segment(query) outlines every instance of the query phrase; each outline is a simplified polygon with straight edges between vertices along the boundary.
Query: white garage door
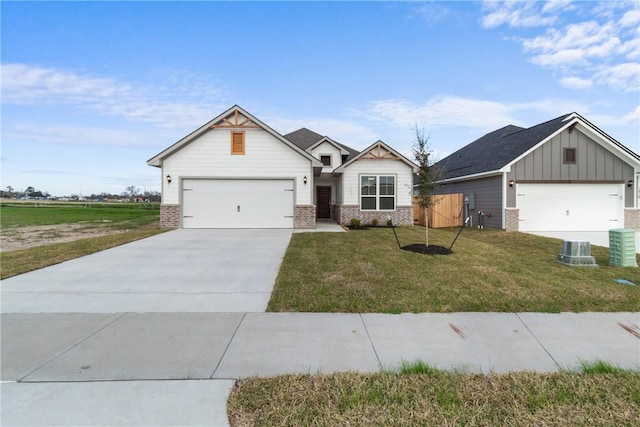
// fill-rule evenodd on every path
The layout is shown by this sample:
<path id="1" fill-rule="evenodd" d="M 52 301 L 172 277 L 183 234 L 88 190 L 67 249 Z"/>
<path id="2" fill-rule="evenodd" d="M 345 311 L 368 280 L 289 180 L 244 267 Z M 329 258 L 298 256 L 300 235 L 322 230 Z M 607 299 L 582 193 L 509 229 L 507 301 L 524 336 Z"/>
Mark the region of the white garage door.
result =
<path id="1" fill-rule="evenodd" d="M 294 197 L 293 180 L 244 180 L 202 179 L 184 179 L 183 184 L 182 213 L 183 217 L 182 224 L 183 228 L 293 228 Z"/>
<path id="2" fill-rule="evenodd" d="M 526 232 L 549 231 L 604 231 L 614 228 L 621 228 L 624 223 L 624 184 L 517 184 L 517 193 L 516 206 L 519 210 L 519 229 Z"/>

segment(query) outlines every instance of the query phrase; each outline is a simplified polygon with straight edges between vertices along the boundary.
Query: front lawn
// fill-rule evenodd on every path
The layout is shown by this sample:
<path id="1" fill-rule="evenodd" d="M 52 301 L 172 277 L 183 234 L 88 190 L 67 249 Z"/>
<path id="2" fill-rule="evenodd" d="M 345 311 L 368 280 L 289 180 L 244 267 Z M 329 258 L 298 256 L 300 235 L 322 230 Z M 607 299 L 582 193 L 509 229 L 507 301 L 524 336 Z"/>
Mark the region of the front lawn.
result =
<path id="1" fill-rule="evenodd" d="M 332 312 L 458 312 L 462 311 L 501 312 L 640 311 L 640 268 L 615 268 L 609 266 L 608 248 L 592 247 L 592 255 L 596 257 L 599 268 L 567 267 L 554 260 L 562 248 L 562 241 L 520 233 L 508 233 L 496 230 L 464 229 L 453 248 L 454 254 L 428 256 L 400 250 L 390 228 L 373 228 L 345 233 L 294 233 L 279 273 L 267 311 Z M 424 227 L 398 227 L 397 232 L 402 245 L 424 242 Z M 430 244 L 448 247 L 457 233 L 457 229 L 430 229 Z M 614 279 L 625 279 L 639 286 L 631 286 L 617 283 Z"/>
<path id="2" fill-rule="evenodd" d="M 239 381 L 230 395 L 227 407 L 231 426 L 271 426 L 275 425 L 318 426 L 374 425 L 379 426 L 456 425 L 562 426 L 571 425 L 636 426 L 640 415 L 640 373 L 615 371 L 611 373 L 578 374 L 565 372 L 544 374 L 522 372 L 498 375 L 457 374 L 437 371 L 405 374 L 379 373 L 370 374 L 340 373 L 325 375 L 288 375 L 271 378 L 250 378 Z"/>
<path id="3" fill-rule="evenodd" d="M 0 227 L 4 233 L 8 229 L 18 227 L 47 225 L 56 224 L 83 223 L 89 226 L 93 223 L 111 223 L 115 229 L 127 229 L 136 228 L 159 220 L 159 203 L 121 203 L 117 204 L 93 203 L 17 202 L 2 202 L 0 206 L 1 213 L 0 218 Z"/>

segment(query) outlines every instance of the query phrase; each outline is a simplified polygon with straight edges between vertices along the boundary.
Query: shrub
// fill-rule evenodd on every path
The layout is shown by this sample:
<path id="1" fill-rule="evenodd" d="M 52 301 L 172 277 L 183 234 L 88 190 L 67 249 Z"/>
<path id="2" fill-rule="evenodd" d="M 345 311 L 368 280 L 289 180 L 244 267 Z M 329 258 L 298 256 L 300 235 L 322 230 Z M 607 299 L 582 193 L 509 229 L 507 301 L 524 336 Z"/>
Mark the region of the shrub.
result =
<path id="1" fill-rule="evenodd" d="M 392 218 L 388 218 L 386 222 L 386 226 L 389 227 L 391 227 L 393 224 L 392 220 L 390 219 Z"/>
<path id="2" fill-rule="evenodd" d="M 361 226 L 361 220 L 357 218 L 352 218 L 350 221 L 350 227 L 354 229 L 359 229 Z"/>
<path id="3" fill-rule="evenodd" d="M 377 218 L 373 218 L 375 219 L 372 219 L 371 224 L 373 227 L 377 227 L 379 222 Z"/>

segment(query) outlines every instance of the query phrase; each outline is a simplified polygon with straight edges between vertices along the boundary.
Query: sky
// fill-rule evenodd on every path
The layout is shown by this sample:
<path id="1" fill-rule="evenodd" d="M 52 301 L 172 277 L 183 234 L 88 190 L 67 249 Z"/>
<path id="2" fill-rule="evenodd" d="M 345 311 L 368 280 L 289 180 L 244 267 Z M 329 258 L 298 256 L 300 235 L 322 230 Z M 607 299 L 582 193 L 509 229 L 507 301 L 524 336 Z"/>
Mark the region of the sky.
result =
<path id="1" fill-rule="evenodd" d="M 19 2 L 0 2 L 1 32 L 1 186 L 21 190 L 30 186 L 57 196 L 124 192 L 131 185 L 147 191 L 160 191 L 160 169 L 146 165 L 146 161 L 236 103 L 281 134 L 304 127 L 360 150 L 380 139 L 411 159 L 416 126 L 428 136 L 434 159 L 440 159 L 489 132 L 510 124 L 529 127 L 575 111 L 636 153 L 640 152 L 640 2 L 558 0 L 546 2 L 524 1 L 304 2 Z"/>

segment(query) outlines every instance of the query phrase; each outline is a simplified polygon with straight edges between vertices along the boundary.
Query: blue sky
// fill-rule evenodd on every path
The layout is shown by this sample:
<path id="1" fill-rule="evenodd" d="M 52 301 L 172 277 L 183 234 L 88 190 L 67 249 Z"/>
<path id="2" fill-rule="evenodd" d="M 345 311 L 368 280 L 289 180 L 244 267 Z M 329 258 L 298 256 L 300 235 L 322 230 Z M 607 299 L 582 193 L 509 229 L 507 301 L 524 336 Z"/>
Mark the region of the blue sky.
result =
<path id="1" fill-rule="evenodd" d="M 640 1 L 577 2 L 560 0 L 548 2 L 439 2 L 1 2 L 2 124 L 2 189 L 9 185 L 18 190 L 31 186 L 55 195 L 121 193 L 130 185 L 157 192 L 160 188 L 160 170 L 146 165 L 148 159 L 236 103 L 284 135 L 304 126 L 359 150 L 380 139 L 410 157 L 414 124 L 424 128 L 436 157 L 442 158 L 491 130 L 510 124 L 528 127 L 576 111 L 635 152 L 640 152 Z"/>

